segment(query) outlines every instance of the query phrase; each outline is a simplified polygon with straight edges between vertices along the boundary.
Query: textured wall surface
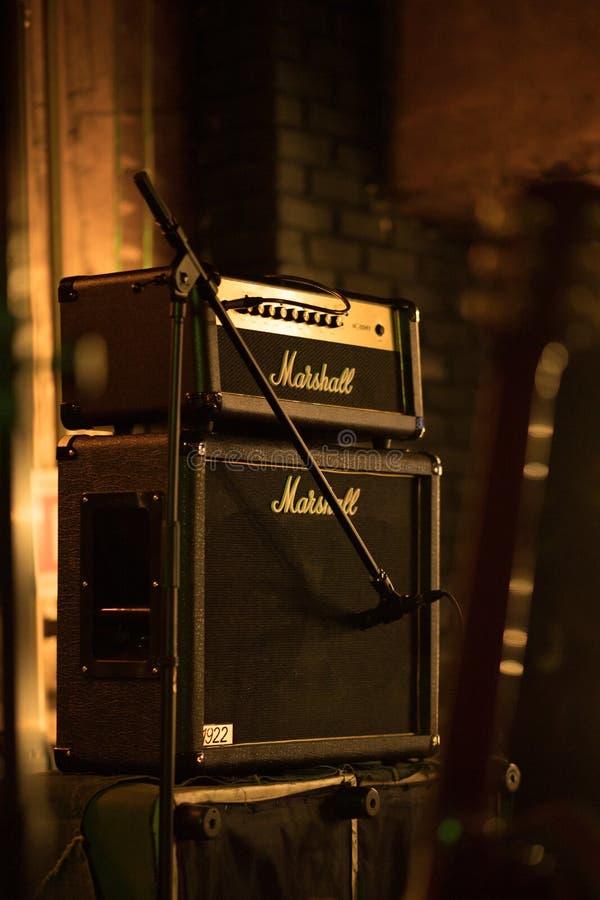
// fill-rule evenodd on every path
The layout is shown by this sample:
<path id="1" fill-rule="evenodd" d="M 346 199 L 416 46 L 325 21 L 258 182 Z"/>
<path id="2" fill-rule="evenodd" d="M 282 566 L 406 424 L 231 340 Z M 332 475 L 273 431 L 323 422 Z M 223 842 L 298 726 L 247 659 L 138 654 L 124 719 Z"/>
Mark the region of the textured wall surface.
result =
<path id="1" fill-rule="evenodd" d="M 441 455 L 444 464 L 442 532 L 442 564 L 444 580 L 452 583 L 465 538 L 461 529 L 464 489 L 472 468 L 469 456 L 474 399 L 481 353 L 474 331 L 458 314 L 460 296 L 468 280 L 466 257 L 468 243 L 463 235 L 439 229 L 407 213 L 387 182 L 390 135 L 387 131 L 390 71 L 386 48 L 390 19 L 385 3 L 351 6 L 338 0 L 317 3 L 304 0 L 287 0 L 265 10 L 260 3 L 233 16 L 233 4 L 221 4 L 205 21 L 204 33 L 214 37 L 198 55 L 197 82 L 202 101 L 198 121 L 200 215 L 197 220 L 205 254 L 223 271 L 262 274 L 270 270 L 306 276 L 335 287 L 382 297 L 406 297 L 420 306 L 426 434 L 419 447 Z M 229 53 L 224 57 L 218 35 L 226 36 Z"/>
<path id="2" fill-rule="evenodd" d="M 564 0 L 554 2 L 510 0 L 502 3 L 456 0 L 442 4 L 429 0 L 409 0 L 397 8 L 394 62 L 394 140 L 393 161 L 395 182 L 422 214 L 459 218 L 469 214 L 478 195 L 486 191 L 503 189 L 522 178 L 533 178 L 558 166 L 578 174 L 598 172 L 600 161 L 600 62 L 597 50 L 600 39 L 600 7 L 590 0 L 574 3 Z"/>

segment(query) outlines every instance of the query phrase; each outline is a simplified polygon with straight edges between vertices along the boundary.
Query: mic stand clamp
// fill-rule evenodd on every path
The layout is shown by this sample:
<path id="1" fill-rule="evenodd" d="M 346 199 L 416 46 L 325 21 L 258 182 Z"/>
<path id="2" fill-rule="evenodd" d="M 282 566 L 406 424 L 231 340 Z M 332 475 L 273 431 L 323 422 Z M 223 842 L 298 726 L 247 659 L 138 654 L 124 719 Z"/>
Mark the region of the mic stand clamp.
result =
<path id="1" fill-rule="evenodd" d="M 444 591 L 432 589 L 419 594 L 407 594 L 401 595 L 396 592 L 386 574 L 381 572 L 381 584 L 375 584 L 376 589 L 380 592 L 381 599 L 377 606 L 348 617 L 349 624 L 356 628 L 363 630 L 379 624 L 388 624 L 401 618 L 405 615 L 412 613 L 424 606 L 432 604 L 448 594 Z"/>

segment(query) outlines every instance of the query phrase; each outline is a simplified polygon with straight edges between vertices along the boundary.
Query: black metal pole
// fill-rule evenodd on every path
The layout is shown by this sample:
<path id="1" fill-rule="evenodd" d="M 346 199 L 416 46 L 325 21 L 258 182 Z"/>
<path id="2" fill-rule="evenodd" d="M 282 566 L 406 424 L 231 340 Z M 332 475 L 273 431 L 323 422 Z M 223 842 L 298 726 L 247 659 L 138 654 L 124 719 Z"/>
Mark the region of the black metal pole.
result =
<path id="1" fill-rule="evenodd" d="M 171 321 L 171 344 L 168 417 L 168 452 L 167 490 L 164 538 L 165 557 L 161 611 L 160 656 L 159 660 L 161 704 L 161 773 L 159 793 L 159 825 L 158 892 L 159 900 L 173 900 L 173 801 L 176 759 L 177 638 L 177 618 L 180 575 L 180 549 L 178 508 L 179 486 L 179 447 L 182 369 L 182 353 L 186 299 L 173 292 L 170 311 Z"/>

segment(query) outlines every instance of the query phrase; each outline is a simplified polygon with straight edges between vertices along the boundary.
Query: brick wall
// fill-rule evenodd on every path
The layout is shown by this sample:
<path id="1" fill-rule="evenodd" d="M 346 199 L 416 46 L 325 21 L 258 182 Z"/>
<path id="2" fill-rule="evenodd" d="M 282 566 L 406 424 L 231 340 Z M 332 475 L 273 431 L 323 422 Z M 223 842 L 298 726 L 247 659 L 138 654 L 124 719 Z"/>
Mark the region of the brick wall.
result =
<path id="1" fill-rule="evenodd" d="M 391 150 L 386 125 L 387 84 L 385 3 L 351 4 L 337 0 L 287 0 L 274 4 L 255 4 L 245 7 L 224 3 L 203 12 L 204 32 L 212 38 L 202 43 L 203 62 L 196 74 L 200 100 L 198 140 L 200 189 L 204 207 L 201 237 L 206 254 L 222 271 L 260 274 L 270 270 L 305 276 L 334 286 L 385 298 L 406 296 L 420 307 L 426 433 L 419 446 L 441 456 L 444 466 L 442 520 L 442 578 L 451 590 L 461 589 L 461 563 L 468 548 L 463 526 L 472 462 L 469 458 L 475 391 L 482 352 L 471 328 L 459 315 L 460 296 L 469 280 L 466 263 L 467 237 L 403 214 L 402 201 L 387 190 L 386 163 Z"/>
<path id="2" fill-rule="evenodd" d="M 197 133 L 198 181 L 195 190 L 196 207 L 190 214 L 202 254 L 225 273 L 257 275 L 275 271 L 305 276 L 332 286 L 385 298 L 404 297 L 416 303 L 421 312 L 421 343 L 426 433 L 417 447 L 440 455 L 444 466 L 442 491 L 441 584 L 462 597 L 470 551 L 469 526 L 477 461 L 472 458 L 475 398 L 484 351 L 474 331 L 459 314 L 461 296 L 469 282 L 467 259 L 469 235 L 415 218 L 389 188 L 388 162 L 393 152 L 388 121 L 388 81 L 392 71 L 385 0 L 363 5 L 331 0 L 286 0 L 242 5 L 226 0 L 195 7 L 198 46 L 193 73 L 193 107 Z M 452 669 L 458 633 L 452 609 L 442 606 L 443 663 Z"/>

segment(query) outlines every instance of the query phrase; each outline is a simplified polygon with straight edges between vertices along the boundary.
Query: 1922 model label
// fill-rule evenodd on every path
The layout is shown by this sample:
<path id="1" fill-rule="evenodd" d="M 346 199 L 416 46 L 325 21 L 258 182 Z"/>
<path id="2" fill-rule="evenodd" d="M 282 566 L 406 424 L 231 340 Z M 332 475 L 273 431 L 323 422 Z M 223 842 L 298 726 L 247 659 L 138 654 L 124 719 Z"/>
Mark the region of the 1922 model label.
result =
<path id="1" fill-rule="evenodd" d="M 233 744 L 233 723 L 226 724 L 205 724 L 203 727 L 203 742 L 204 746 L 230 745 Z"/>

